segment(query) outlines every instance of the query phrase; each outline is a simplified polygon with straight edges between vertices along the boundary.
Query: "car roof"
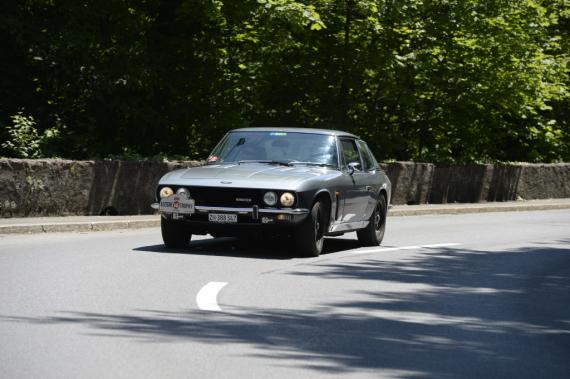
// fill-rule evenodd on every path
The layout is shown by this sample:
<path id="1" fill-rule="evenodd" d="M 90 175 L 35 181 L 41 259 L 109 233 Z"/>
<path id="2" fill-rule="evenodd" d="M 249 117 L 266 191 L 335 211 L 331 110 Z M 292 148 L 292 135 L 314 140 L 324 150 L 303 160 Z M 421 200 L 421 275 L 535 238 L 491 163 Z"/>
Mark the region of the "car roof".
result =
<path id="1" fill-rule="evenodd" d="M 339 136 L 344 136 L 348 137 L 359 138 L 359 137 L 353 134 L 338 130 L 320 129 L 307 128 L 285 127 L 251 127 L 247 128 L 242 128 L 230 130 L 230 132 L 235 132 L 239 131 L 248 132 L 291 132 L 313 134 L 321 134 Z"/>

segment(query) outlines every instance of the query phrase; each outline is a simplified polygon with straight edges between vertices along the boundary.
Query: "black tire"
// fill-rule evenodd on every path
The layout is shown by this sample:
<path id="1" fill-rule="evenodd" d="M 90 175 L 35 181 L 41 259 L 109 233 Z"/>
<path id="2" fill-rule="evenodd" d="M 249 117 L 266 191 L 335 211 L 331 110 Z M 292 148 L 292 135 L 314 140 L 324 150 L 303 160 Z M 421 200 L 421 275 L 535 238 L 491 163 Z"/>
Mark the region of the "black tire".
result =
<path id="1" fill-rule="evenodd" d="M 161 229 L 163 241 L 167 248 L 184 248 L 188 247 L 192 236 L 191 231 L 188 226 L 181 221 L 169 220 L 161 217 Z"/>
<path id="2" fill-rule="evenodd" d="M 295 234 L 296 252 L 303 256 L 312 257 L 318 257 L 322 251 L 324 242 L 324 235 L 326 224 L 326 217 L 327 211 L 322 202 L 318 201 L 313 205 L 310 213 L 306 219 L 297 229 Z"/>
<path id="3" fill-rule="evenodd" d="M 357 231 L 357 236 L 360 243 L 364 246 L 379 246 L 383 239 L 386 226 L 386 221 L 387 207 L 385 195 L 380 195 L 380 196 L 375 209 L 371 216 L 367 227 Z"/>

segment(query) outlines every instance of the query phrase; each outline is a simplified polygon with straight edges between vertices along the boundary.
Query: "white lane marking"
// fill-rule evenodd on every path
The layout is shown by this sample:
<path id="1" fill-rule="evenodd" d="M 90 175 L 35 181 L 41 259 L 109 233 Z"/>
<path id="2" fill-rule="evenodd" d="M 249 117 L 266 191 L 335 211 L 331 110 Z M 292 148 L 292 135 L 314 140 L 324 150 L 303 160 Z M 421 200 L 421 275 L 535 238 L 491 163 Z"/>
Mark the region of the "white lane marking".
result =
<path id="1" fill-rule="evenodd" d="M 399 247 L 381 248 L 377 248 L 358 250 L 352 252 L 352 254 L 364 254 L 380 252 L 386 252 L 404 250 L 412 250 L 426 248 L 450 247 L 460 245 L 460 243 L 442 243 L 438 244 L 416 245 Z"/>
<path id="2" fill-rule="evenodd" d="M 197 305 L 200 310 L 215 311 L 222 311 L 217 302 L 217 296 L 221 289 L 229 283 L 223 282 L 209 282 L 201 288 L 196 297 L 196 301 Z"/>

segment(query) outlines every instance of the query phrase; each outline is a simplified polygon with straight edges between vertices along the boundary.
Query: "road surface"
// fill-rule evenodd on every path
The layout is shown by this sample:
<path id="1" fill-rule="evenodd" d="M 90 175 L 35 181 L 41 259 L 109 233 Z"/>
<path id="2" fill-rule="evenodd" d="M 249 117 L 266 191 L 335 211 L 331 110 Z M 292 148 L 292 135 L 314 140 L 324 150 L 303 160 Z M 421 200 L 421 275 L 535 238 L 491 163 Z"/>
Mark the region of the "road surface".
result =
<path id="1" fill-rule="evenodd" d="M 165 250 L 157 228 L 124 231 L 0 236 L 0 378 L 176 378 L 324 378 L 341 375 L 346 378 L 570 378 L 570 210 L 554 211 L 403 217 L 389 217 L 386 238 L 381 248 L 359 248 L 354 233 L 325 241 L 325 253 L 317 258 L 294 258 L 286 241 L 269 242 L 257 249 L 239 250 L 231 239 L 195 238 L 187 250 Z"/>

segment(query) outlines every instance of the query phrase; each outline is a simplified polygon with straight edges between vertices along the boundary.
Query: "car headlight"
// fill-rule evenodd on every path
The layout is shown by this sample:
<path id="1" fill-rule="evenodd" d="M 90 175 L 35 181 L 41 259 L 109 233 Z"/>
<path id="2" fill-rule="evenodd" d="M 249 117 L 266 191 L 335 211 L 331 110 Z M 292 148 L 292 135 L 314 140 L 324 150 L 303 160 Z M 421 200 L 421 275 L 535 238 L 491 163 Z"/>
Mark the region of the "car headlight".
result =
<path id="1" fill-rule="evenodd" d="M 187 188 L 182 187 L 180 188 L 176 191 L 177 196 L 178 195 L 182 195 L 182 194 L 186 196 L 187 197 L 189 197 L 190 194 Z"/>
<path id="2" fill-rule="evenodd" d="M 163 187 L 160 191 L 159 196 L 160 194 L 160 198 L 164 198 L 172 195 L 175 192 L 169 187 Z"/>
<path id="3" fill-rule="evenodd" d="M 295 198 L 293 194 L 289 192 L 285 192 L 281 195 L 280 200 L 280 202 L 282 206 L 286 207 L 290 207 L 294 204 L 295 200 Z"/>
<path id="4" fill-rule="evenodd" d="M 276 205 L 277 201 L 277 196 L 275 192 L 270 191 L 265 193 L 263 199 L 263 200 L 267 206 L 272 206 Z"/>

